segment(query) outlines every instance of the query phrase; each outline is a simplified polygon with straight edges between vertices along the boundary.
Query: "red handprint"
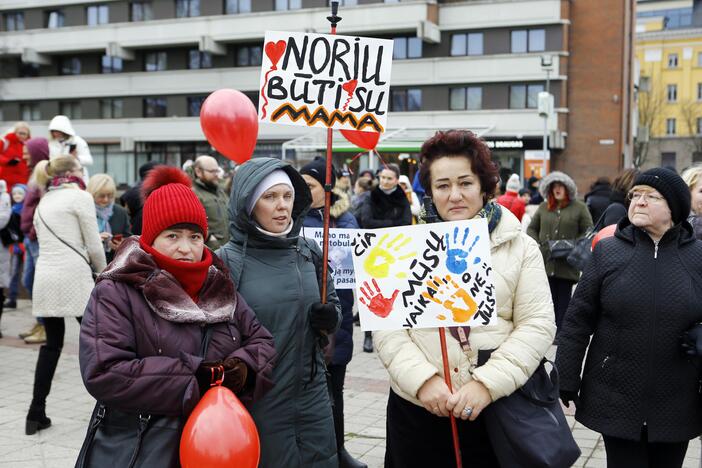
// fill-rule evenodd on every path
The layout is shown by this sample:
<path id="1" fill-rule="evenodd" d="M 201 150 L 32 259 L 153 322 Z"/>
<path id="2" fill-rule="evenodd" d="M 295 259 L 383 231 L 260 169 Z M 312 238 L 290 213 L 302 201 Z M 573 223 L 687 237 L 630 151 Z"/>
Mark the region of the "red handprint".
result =
<path id="1" fill-rule="evenodd" d="M 377 316 L 383 318 L 387 317 L 393 309 L 393 305 L 396 298 L 399 293 L 399 290 L 395 290 L 390 298 L 384 297 L 375 279 L 372 279 L 373 286 L 376 288 L 374 292 L 366 280 L 360 288 L 365 297 L 360 297 L 360 302 L 366 306 L 373 313 Z"/>

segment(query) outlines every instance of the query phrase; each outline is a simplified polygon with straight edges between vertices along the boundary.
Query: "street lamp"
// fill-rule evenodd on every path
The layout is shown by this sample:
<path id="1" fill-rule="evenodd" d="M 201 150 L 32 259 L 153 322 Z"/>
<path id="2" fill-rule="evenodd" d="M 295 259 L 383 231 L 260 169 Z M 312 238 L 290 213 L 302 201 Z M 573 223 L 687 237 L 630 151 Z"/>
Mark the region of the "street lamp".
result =
<path id="1" fill-rule="evenodd" d="M 543 130 L 543 139 L 542 156 L 543 166 L 542 177 L 546 175 L 547 171 L 548 132 L 548 118 L 554 111 L 553 98 L 550 93 L 550 73 L 553 69 L 553 55 L 541 55 L 541 69 L 546 72 L 546 88 L 545 92 L 539 93 L 538 100 L 538 107 L 539 115 L 543 117 L 544 121 Z"/>

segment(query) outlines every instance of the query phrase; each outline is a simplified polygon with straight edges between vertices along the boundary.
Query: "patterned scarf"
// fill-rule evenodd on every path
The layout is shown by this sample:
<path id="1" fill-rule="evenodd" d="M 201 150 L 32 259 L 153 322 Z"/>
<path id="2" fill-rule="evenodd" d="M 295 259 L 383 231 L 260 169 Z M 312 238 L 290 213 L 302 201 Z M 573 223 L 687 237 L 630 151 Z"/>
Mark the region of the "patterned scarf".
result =
<path id="1" fill-rule="evenodd" d="M 72 175 L 68 176 L 57 176 L 52 178 L 49 184 L 49 190 L 57 188 L 65 184 L 77 184 L 81 190 L 85 190 L 86 187 L 83 179 Z"/>
<path id="2" fill-rule="evenodd" d="M 497 203 L 493 201 L 488 201 L 484 206 L 478 213 L 477 216 L 483 218 L 487 219 L 489 233 L 492 233 L 497 226 L 502 216 L 502 207 Z"/>

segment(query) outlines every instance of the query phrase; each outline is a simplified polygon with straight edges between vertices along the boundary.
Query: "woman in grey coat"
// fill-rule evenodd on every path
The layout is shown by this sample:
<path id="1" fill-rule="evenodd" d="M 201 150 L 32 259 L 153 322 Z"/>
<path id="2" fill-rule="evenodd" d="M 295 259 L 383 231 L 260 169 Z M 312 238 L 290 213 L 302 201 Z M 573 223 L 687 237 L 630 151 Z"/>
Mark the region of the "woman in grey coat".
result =
<path id="1" fill-rule="evenodd" d="M 326 335 L 335 333 L 341 319 L 341 309 L 329 275 L 326 305 L 320 303 L 321 253 L 315 243 L 298 235 L 312 200 L 311 194 L 303 178 L 288 164 L 274 158 L 258 158 L 241 165 L 234 177 L 229 207 L 230 241 L 217 252 L 229 269 L 240 293 L 253 310 L 261 324 L 272 333 L 279 358 L 273 372 L 274 387 L 264 398 L 253 404 L 250 410 L 259 431 L 261 450 L 260 468 L 322 468 L 338 466 L 332 411 L 325 377 L 324 360 L 320 347 Z"/>

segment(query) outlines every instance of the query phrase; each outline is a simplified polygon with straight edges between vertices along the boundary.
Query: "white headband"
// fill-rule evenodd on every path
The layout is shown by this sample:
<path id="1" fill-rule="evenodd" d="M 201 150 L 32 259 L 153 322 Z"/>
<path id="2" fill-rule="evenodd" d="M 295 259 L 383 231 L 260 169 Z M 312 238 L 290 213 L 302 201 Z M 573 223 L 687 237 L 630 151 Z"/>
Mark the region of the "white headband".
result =
<path id="1" fill-rule="evenodd" d="M 283 169 L 277 169 L 272 172 L 263 179 L 257 186 L 249 200 L 247 206 L 247 214 L 250 216 L 256 203 L 263 194 L 265 192 L 272 187 L 276 185 L 283 184 L 288 185 L 292 190 L 294 196 L 294 188 L 291 179 Z"/>

